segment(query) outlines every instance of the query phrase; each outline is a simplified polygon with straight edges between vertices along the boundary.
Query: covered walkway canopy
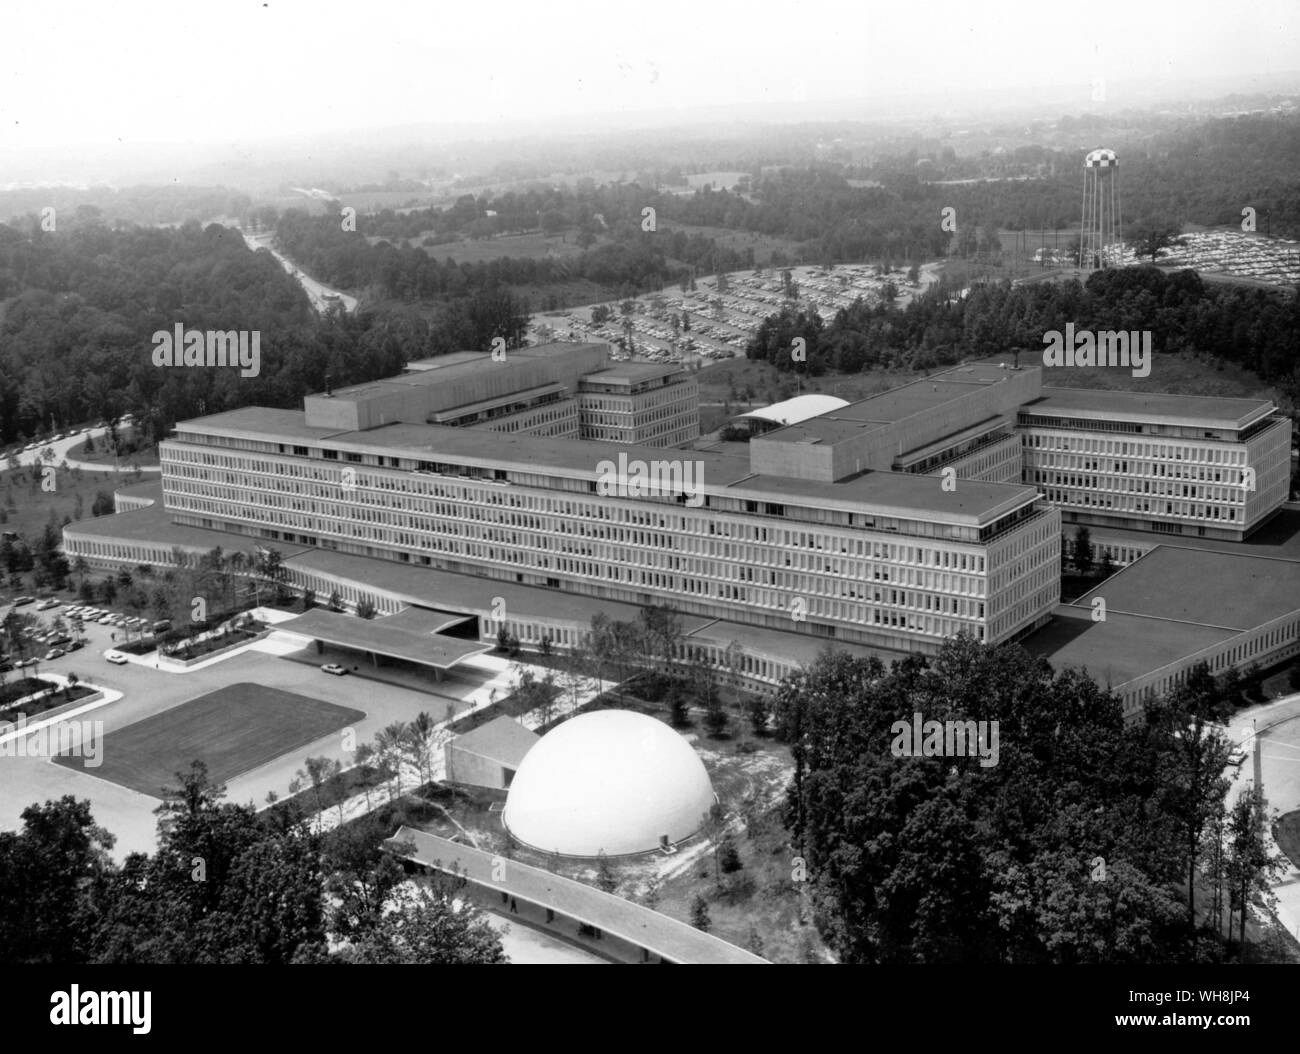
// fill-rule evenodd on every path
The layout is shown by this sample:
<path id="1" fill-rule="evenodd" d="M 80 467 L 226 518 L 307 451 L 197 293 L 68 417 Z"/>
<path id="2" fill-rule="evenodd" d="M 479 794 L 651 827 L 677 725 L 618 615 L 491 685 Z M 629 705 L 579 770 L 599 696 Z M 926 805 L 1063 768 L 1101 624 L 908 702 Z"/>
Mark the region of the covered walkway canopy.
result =
<path id="1" fill-rule="evenodd" d="M 501 867 L 501 857 L 404 826 L 383 846 L 401 857 L 445 873 L 461 876 L 479 888 L 529 902 L 647 950 L 668 962 L 691 964 L 765 964 L 767 960 L 675 919 L 593 887 L 514 860 Z"/>

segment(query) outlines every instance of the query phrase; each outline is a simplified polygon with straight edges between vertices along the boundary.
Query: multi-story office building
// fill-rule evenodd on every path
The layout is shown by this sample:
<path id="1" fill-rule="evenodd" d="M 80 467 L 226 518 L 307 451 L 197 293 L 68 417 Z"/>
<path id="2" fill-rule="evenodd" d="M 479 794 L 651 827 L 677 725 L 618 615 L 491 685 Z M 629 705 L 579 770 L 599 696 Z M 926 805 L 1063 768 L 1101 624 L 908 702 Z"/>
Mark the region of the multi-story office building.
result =
<path id="1" fill-rule="evenodd" d="M 675 446 L 692 441 L 700 436 L 698 382 L 676 364 L 618 364 L 580 378 L 577 400 L 580 409 L 580 438 L 655 446 Z"/>
<path id="2" fill-rule="evenodd" d="M 1245 538 L 1278 510 L 1289 494 L 1291 425 L 1269 400 L 1204 398 L 1159 394 L 1044 388 L 1040 397 L 1020 408 L 1018 420 L 1024 454 L 1023 481 L 1035 485 L 1062 510 L 1065 521 L 1170 534 L 1236 540 Z"/>
<path id="3" fill-rule="evenodd" d="M 968 481 L 948 491 L 937 478 L 866 470 L 837 480 L 808 470 L 798 454 L 815 448 L 793 441 L 789 472 L 762 465 L 756 448 L 749 458 L 691 452 L 689 458 L 665 461 L 663 449 L 496 433 L 438 425 L 394 423 L 357 431 L 315 426 L 310 413 L 251 408 L 182 423 L 161 448 L 166 508 L 177 523 L 635 603 L 669 602 L 686 612 L 897 648 L 929 649 L 959 631 L 997 643 L 1041 624 L 1058 598 L 1059 517 L 1032 487 Z M 605 487 L 613 463 L 641 465 L 675 484 L 664 493 L 635 496 L 633 487 Z"/>
<path id="4" fill-rule="evenodd" d="M 406 375 L 306 398 L 304 412 L 249 408 L 181 423 L 161 447 L 163 499 L 171 524 L 205 537 L 255 539 L 297 551 L 295 566 L 311 566 L 311 588 L 328 586 L 330 561 L 348 565 L 346 595 L 359 595 L 360 566 L 383 560 L 459 581 L 457 610 L 482 611 L 509 589 L 566 594 L 612 606 L 666 603 L 706 625 L 740 625 L 765 641 L 760 677 L 771 678 L 803 640 L 826 638 L 893 651 L 934 651 L 945 637 L 963 633 L 994 644 L 1018 638 L 1049 621 L 1059 598 L 1061 518 L 1154 531 L 1244 537 L 1286 498 L 1290 432 L 1270 402 L 1041 388 L 1041 368 L 973 363 L 756 435 L 741 455 L 663 447 L 698 431 L 696 383 L 670 367 L 610 364 L 605 346 L 566 344 L 511 352 L 503 364 L 476 353 L 412 364 Z M 66 531 L 67 552 L 111 565 L 158 559 L 158 549 L 125 527 L 120 543 L 97 521 L 93 532 Z M 638 490 L 638 472 L 664 485 Z"/>
<path id="5" fill-rule="evenodd" d="M 498 358 L 486 353 L 464 352 L 411 362 L 404 374 L 308 397 L 304 406 L 308 424 L 361 430 L 391 423 L 426 423 L 570 439 L 580 438 L 670 447 L 699 437 L 698 383 L 678 364 L 612 364 L 608 344 L 557 343 L 508 351 Z"/>

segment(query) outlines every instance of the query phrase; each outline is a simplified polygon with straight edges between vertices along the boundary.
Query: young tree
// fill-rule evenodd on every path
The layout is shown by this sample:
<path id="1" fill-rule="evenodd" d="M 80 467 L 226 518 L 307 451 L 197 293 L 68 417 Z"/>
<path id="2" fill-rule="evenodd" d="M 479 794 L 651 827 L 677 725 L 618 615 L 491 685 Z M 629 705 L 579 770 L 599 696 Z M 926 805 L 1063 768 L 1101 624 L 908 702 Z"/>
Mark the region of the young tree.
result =
<path id="1" fill-rule="evenodd" d="M 1091 542 L 1089 529 L 1085 526 L 1080 525 L 1075 532 L 1072 551 L 1072 561 L 1077 572 L 1083 576 L 1089 575 L 1093 566 L 1093 547 Z"/>
<path id="2" fill-rule="evenodd" d="M 725 874 L 732 874 L 742 869 L 743 864 L 733 838 L 729 833 L 724 835 L 717 849 L 717 859 L 720 870 Z"/>
<path id="3" fill-rule="evenodd" d="M 677 728 L 684 728 L 690 724 L 689 709 L 689 703 L 686 685 L 681 677 L 670 675 L 668 683 L 667 698 L 670 711 L 670 719 L 673 726 Z"/>
<path id="4" fill-rule="evenodd" d="M 691 911 L 691 925 L 700 930 L 707 933 L 711 927 L 711 918 L 707 901 L 702 894 L 697 893 L 692 902 Z"/>
<path id="5" fill-rule="evenodd" d="M 1272 884 L 1289 868 L 1289 862 L 1272 851 L 1267 829 L 1266 804 L 1262 790 L 1252 785 L 1242 792 L 1228 814 L 1226 826 L 1227 842 L 1226 874 L 1230 891 L 1230 901 L 1238 911 L 1239 942 L 1244 944 L 1246 917 L 1252 896 L 1263 897 L 1266 902 L 1273 899 Z"/>
<path id="6" fill-rule="evenodd" d="M 603 850 L 598 854 L 596 883 L 597 887 L 604 892 L 612 894 L 616 892 L 618 885 L 617 877 L 606 855 Z"/>

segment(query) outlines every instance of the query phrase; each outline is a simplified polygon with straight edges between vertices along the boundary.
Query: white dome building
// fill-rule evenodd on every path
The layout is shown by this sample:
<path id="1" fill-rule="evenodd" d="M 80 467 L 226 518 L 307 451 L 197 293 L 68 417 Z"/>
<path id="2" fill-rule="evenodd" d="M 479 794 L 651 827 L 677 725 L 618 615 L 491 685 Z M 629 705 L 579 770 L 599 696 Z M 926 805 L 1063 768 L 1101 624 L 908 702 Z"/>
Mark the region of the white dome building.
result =
<path id="1" fill-rule="evenodd" d="M 511 782 L 502 822 L 513 837 L 533 849 L 573 856 L 622 855 L 655 850 L 664 839 L 673 844 L 697 832 L 717 799 L 703 764 L 688 742 L 661 721 L 629 710 L 600 710 L 569 719 L 544 736 L 525 756 Z"/>

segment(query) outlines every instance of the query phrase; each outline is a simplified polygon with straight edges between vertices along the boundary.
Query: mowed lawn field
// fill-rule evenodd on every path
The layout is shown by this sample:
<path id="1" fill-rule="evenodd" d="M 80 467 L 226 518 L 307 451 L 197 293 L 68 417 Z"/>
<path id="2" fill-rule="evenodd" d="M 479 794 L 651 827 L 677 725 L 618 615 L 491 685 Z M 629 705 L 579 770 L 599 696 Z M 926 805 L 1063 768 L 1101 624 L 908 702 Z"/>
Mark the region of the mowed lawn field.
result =
<path id="1" fill-rule="evenodd" d="M 205 762 L 210 779 L 220 784 L 366 717 L 363 712 L 257 684 L 238 683 L 207 694 L 108 734 L 102 744 L 102 764 L 93 774 L 153 797 L 160 797 L 163 788 L 177 786 L 176 772 L 187 772 L 193 760 Z M 83 759 L 65 756 L 55 759 L 59 764 L 80 767 Z"/>

